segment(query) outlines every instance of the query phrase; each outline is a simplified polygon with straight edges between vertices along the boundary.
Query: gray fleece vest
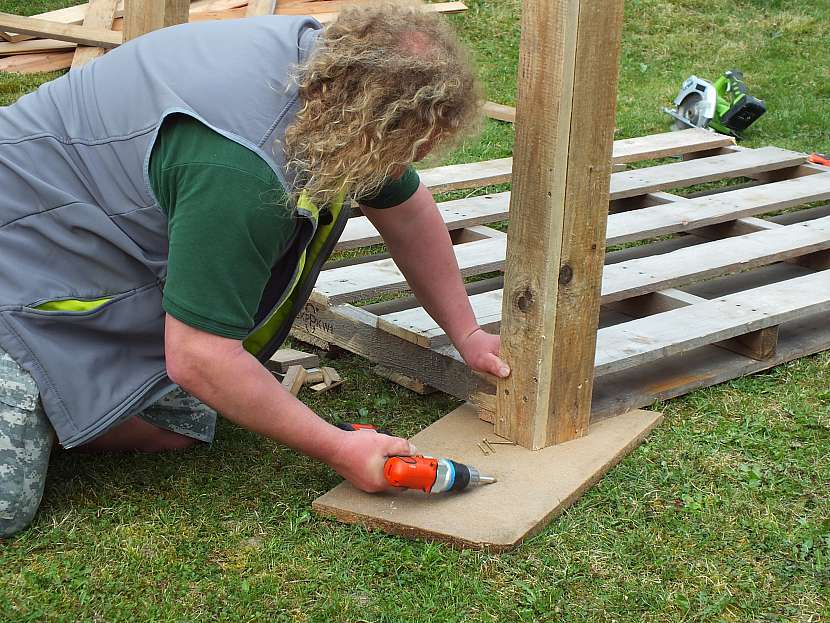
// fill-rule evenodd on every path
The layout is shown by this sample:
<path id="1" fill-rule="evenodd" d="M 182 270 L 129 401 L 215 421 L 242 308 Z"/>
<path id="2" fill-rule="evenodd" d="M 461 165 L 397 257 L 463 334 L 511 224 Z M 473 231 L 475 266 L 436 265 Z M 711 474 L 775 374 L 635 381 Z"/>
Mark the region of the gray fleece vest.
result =
<path id="1" fill-rule="evenodd" d="M 164 314 L 161 303 L 167 264 L 167 220 L 151 189 L 148 173 L 149 156 L 162 120 L 173 112 L 191 115 L 229 138 L 253 150 L 268 162 L 286 187 L 291 182 L 279 146 L 273 146 L 295 115 L 298 102 L 289 72 L 310 52 L 321 26 L 310 17 L 265 17 L 191 24 L 160 30 L 125 44 L 83 68 L 51 82 L 0 111 L 0 345 L 36 380 L 46 412 L 65 448 L 85 443 L 124 417 L 137 412 L 175 387 L 167 376 L 164 355 Z M 257 315 L 260 322 L 283 301 L 293 274 L 284 267 L 275 271 Z M 303 273 L 311 283 L 342 229 L 345 209 L 327 229 L 332 239 L 315 245 L 322 252 Z M 36 309 L 48 301 L 104 299 L 111 300 L 89 311 L 59 311 Z M 262 360 L 270 356 L 289 329 L 284 326 L 256 353 Z M 315 237 L 316 219 L 310 218 L 298 244 L 304 247 Z M 300 298 L 306 295 L 312 283 L 303 284 Z"/>

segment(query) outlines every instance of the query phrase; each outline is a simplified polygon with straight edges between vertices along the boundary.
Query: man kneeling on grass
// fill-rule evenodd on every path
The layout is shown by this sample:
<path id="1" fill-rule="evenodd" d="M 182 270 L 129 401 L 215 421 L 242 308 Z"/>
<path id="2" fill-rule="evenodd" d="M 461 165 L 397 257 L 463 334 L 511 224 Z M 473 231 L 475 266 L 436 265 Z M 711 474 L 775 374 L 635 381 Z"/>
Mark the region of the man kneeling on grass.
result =
<path id="1" fill-rule="evenodd" d="M 454 35 L 438 17 L 399 5 L 347 11 L 325 31 L 313 18 L 275 16 L 177 26 L 146 35 L 0 109 L 0 399 L 0 536 L 11 535 L 30 524 L 41 500 L 49 455 L 56 440 L 64 449 L 153 451 L 179 449 L 212 441 L 217 411 L 233 422 L 324 461 L 354 485 L 371 493 L 386 488 L 381 469 L 387 456 L 412 453 L 408 441 L 371 432 L 346 433 L 324 421 L 286 391 L 262 365 L 281 345 L 349 217 L 348 197 L 355 198 L 383 238 L 422 304 L 440 323 L 471 368 L 504 377 L 509 369 L 498 357 L 499 339 L 479 329 L 467 299 L 447 231 L 430 195 L 411 164 L 466 132 L 478 117 L 478 93 L 473 73 Z"/>

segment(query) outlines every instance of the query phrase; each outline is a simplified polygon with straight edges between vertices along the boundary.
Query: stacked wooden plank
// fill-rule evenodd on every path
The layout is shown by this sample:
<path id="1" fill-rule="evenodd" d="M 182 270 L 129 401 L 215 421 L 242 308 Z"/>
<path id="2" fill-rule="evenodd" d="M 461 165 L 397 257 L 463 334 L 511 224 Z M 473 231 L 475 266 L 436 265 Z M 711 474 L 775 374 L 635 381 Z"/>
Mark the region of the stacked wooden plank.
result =
<path id="1" fill-rule="evenodd" d="M 614 162 L 629 163 L 675 156 L 679 160 L 613 173 L 606 243 L 629 247 L 608 253 L 600 291 L 603 313 L 596 338 L 594 416 L 615 414 L 830 347 L 830 205 L 812 205 L 830 200 L 830 169 L 806 163 L 805 155 L 773 147 L 750 149 L 737 148 L 728 137 L 696 129 L 615 142 Z M 388 256 L 369 256 L 361 264 L 352 259 L 322 272 L 310 303 L 294 328 L 295 336 L 346 348 L 396 372 L 465 399 L 473 396 L 485 415 L 492 409 L 492 386 L 468 370 L 440 327 L 411 296 L 370 304 L 366 300 L 407 290 L 406 279 Z M 483 225 L 508 218 L 509 192 L 439 203 L 439 209 L 456 243 L 454 247 L 461 271 L 469 277 L 501 270 L 507 253 L 504 233 Z M 423 171 L 422 178 L 433 190 L 481 186 L 510 180 L 510 158 Z M 474 311 L 481 326 L 497 332 L 501 320 L 503 279 L 495 277 L 467 285 Z M 363 216 L 351 219 L 338 245 L 343 250 L 379 243 L 379 235 Z M 682 191 L 701 184 L 711 186 L 703 192 Z"/>
<path id="2" fill-rule="evenodd" d="M 24 17 L 0 13 L 0 71 L 20 73 L 35 73 L 66 69 L 73 65 L 77 67 L 103 53 L 104 49 L 119 45 L 122 41 L 124 0 L 90 0 L 90 2 L 29 17 Z M 213 0 L 194 0 L 190 3 L 189 20 L 194 21 L 241 18 L 246 16 L 272 13 L 290 15 L 312 15 L 325 24 L 330 21 L 346 6 L 367 3 L 371 0 L 280 0 L 274 10 L 274 0 Z M 467 10 L 462 1 L 425 3 L 424 10 L 449 13 Z"/>

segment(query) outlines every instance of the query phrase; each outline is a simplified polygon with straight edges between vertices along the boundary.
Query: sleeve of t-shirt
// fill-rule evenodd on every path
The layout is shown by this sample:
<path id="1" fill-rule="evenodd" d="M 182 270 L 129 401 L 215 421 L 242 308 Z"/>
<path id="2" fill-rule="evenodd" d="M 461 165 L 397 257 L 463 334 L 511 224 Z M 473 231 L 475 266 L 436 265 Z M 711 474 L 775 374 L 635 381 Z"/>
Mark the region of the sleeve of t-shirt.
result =
<path id="1" fill-rule="evenodd" d="M 415 168 L 411 164 L 399 178 L 388 182 L 380 189 L 380 191 L 371 197 L 358 199 L 358 203 L 374 209 L 384 209 L 397 206 L 405 202 L 414 195 L 420 184 L 420 178 Z"/>
<path id="2" fill-rule="evenodd" d="M 169 219 L 169 244 L 168 273 L 163 296 L 163 307 L 166 312 L 186 324 L 213 334 L 234 339 L 244 339 L 254 326 L 254 318 L 273 267 L 291 242 L 295 228 L 295 220 L 285 206 L 285 196 L 265 180 L 246 171 L 221 165 L 201 163 L 178 166 L 162 171 L 163 183 L 174 192 L 167 208 Z"/>

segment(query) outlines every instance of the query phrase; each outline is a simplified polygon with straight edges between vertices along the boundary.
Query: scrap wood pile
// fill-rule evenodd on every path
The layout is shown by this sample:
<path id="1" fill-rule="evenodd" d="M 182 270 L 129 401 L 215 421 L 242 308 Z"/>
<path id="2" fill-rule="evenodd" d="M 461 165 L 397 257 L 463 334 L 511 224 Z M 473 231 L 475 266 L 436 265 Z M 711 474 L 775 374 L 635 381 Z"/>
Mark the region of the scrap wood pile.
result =
<path id="1" fill-rule="evenodd" d="M 122 42 L 124 0 L 90 0 L 90 2 L 29 17 L 0 13 L 0 71 L 22 73 L 54 71 L 82 65 Z M 232 0 L 192 0 L 188 16 L 190 22 L 223 19 L 235 19 L 251 15 L 261 14 L 263 5 L 269 13 L 273 4 L 256 0 Z M 311 15 L 324 23 L 332 21 L 343 7 L 371 2 L 369 0 L 278 0 L 275 13 L 287 15 Z M 424 5 L 424 10 L 451 13 L 464 11 L 467 7 L 461 2 L 435 2 Z"/>
<path id="2" fill-rule="evenodd" d="M 296 397 L 304 386 L 309 386 L 315 392 L 323 392 L 342 385 L 343 380 L 332 367 L 320 367 L 319 356 L 288 348 L 277 351 L 265 365 L 281 382 L 283 386 Z"/>

